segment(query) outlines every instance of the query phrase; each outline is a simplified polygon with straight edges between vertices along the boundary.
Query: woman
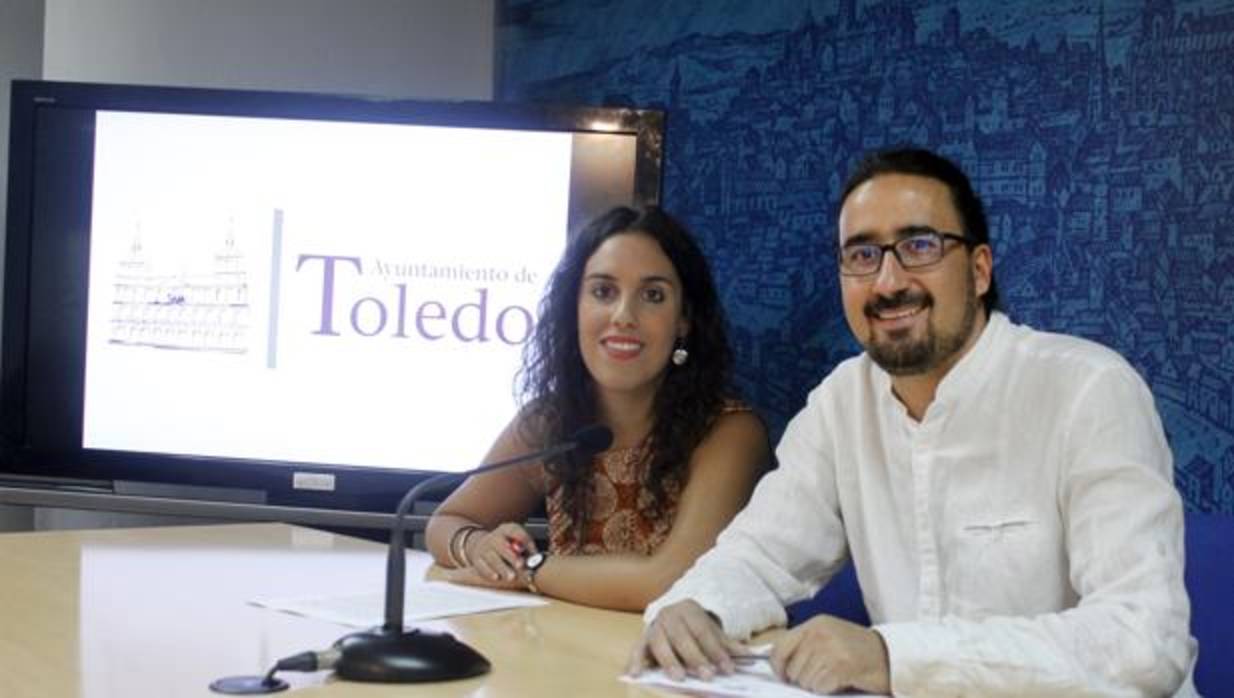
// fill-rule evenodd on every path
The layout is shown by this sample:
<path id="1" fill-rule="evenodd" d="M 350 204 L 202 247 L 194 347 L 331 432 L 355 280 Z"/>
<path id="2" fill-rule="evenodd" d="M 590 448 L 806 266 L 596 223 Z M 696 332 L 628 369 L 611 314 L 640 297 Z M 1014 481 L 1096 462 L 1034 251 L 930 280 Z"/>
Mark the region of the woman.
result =
<path id="1" fill-rule="evenodd" d="M 591 223 L 570 242 L 549 283 L 521 375 L 524 408 L 498 438 L 485 461 L 500 460 L 563 441 L 585 424 L 600 423 L 612 429 L 613 445 L 599 456 L 579 462 L 568 455 L 541 463 L 503 469 L 470 478 L 439 507 L 427 526 L 427 546 L 451 581 L 509 589 L 525 589 L 584 604 L 623 610 L 641 610 L 684 572 L 746 502 L 770 455 L 765 427 L 749 409 L 727 397 L 730 358 L 723 317 L 705 259 L 686 231 L 662 210 L 616 208 Z M 549 518 L 549 551 L 543 554 L 520 523 L 544 502 Z"/>

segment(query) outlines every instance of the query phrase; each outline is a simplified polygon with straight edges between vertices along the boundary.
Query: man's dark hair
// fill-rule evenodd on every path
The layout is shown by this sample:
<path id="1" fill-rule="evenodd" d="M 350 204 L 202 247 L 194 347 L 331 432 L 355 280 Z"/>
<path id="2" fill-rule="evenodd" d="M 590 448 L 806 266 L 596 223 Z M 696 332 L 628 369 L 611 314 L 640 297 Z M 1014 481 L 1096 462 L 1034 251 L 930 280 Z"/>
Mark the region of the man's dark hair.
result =
<path id="1" fill-rule="evenodd" d="M 891 174 L 916 175 L 938 180 L 948 187 L 953 204 L 957 211 L 964 229 L 961 233 L 977 244 L 990 245 L 988 224 L 983 204 L 973 189 L 970 180 L 958 166 L 949 160 L 928 150 L 918 148 L 904 147 L 872 152 L 864 157 L 846 183 L 840 200 L 842 204 L 858 186 L 880 175 Z M 999 308 L 999 295 L 992 270 L 990 284 L 982 299 L 987 315 Z"/>

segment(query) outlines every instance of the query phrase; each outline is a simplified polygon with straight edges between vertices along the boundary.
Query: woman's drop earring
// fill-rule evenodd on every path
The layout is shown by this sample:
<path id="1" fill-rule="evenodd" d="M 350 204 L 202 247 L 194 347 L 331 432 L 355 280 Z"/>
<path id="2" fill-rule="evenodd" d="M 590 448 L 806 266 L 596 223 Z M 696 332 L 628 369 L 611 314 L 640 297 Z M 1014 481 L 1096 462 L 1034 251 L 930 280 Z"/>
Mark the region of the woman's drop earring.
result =
<path id="1" fill-rule="evenodd" d="M 689 358 L 689 354 L 688 350 L 684 348 L 684 340 L 678 337 L 676 346 L 671 355 L 671 361 L 676 366 L 681 366 L 685 364 Z"/>

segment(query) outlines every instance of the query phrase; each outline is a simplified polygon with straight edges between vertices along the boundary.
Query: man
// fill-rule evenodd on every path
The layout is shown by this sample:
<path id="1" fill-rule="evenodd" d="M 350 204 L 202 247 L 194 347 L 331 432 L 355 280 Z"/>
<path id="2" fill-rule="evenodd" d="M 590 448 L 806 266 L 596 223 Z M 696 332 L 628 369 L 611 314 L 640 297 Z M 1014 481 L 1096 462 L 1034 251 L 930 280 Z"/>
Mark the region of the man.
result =
<path id="1" fill-rule="evenodd" d="M 746 508 L 684 577 L 646 610 L 647 630 L 630 663 L 633 674 L 655 663 L 677 678 L 730 672 L 749 634 L 785 623 L 783 605 L 809 597 L 851 557 L 874 625 L 868 628 L 820 615 L 778 638 L 769 661 L 783 679 L 814 691 L 858 690 L 899 695 L 1195 695 L 1189 676 L 1197 647 L 1189 634 L 1189 604 L 1183 582 L 1182 509 L 1172 483 L 1172 458 L 1148 388 L 1122 357 L 1092 342 L 1014 325 L 998 309 L 985 213 L 966 176 L 952 163 L 927 151 L 908 149 L 876 153 L 863 161 L 845 189 L 839 221 L 839 266 L 846 319 L 866 352 L 839 365 L 810 395 L 806 407 L 789 423 L 778 449 L 779 468 L 763 479 Z"/>

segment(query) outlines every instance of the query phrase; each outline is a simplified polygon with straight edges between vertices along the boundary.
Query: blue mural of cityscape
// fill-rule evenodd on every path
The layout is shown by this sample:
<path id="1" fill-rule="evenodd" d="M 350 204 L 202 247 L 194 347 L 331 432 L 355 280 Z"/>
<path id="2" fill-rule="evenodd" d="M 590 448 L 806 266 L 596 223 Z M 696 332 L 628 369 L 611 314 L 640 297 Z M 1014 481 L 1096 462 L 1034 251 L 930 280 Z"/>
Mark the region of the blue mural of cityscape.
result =
<path id="1" fill-rule="evenodd" d="M 969 172 L 988 206 L 1003 305 L 1014 320 L 1043 329 L 1085 336 L 1117 349 L 1142 373 L 1152 388 L 1175 455 L 1177 484 L 1190 510 L 1234 512 L 1234 1 L 1155 0 L 993 3 L 982 0 L 783 2 L 727 0 L 506 0 L 498 6 L 499 97 L 512 100 L 649 107 L 667 110 L 664 204 L 695 232 L 710 257 L 731 322 L 740 388 L 778 434 L 813 386 L 841 360 L 859 351 L 843 320 L 833 255 L 838 191 L 857 158 L 870 149 L 906 143 L 928 146 L 957 161 Z"/>

